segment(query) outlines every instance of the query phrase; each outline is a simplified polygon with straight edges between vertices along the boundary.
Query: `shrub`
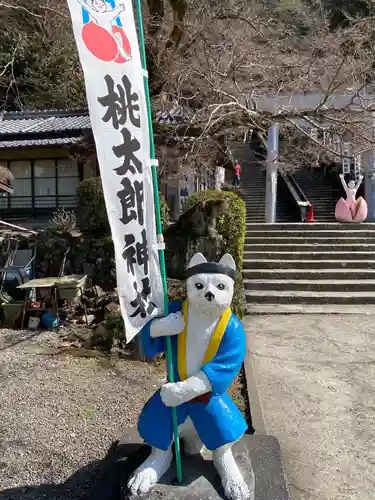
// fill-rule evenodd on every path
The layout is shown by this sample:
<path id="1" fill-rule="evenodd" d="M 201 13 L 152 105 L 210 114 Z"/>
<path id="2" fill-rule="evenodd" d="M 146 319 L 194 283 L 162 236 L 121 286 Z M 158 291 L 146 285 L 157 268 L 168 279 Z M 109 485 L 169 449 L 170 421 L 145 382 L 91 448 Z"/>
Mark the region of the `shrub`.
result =
<path id="1" fill-rule="evenodd" d="M 110 230 L 106 208 L 102 183 L 100 177 L 94 177 L 82 181 L 77 187 L 77 214 L 78 224 L 82 232 L 86 233 L 95 234 L 102 236 L 106 236 L 110 234 Z M 164 227 L 168 221 L 168 214 L 169 210 L 164 196 L 159 192 L 162 226 Z"/>
<path id="2" fill-rule="evenodd" d="M 108 335 L 112 340 L 112 344 L 114 339 L 125 339 L 125 327 L 121 312 L 117 313 L 112 313 L 106 316 L 105 323 L 105 328 Z"/>
<path id="3" fill-rule="evenodd" d="M 74 230 L 76 226 L 76 217 L 75 212 L 67 211 L 63 208 L 59 208 L 53 215 L 50 225 L 52 227 L 54 226 L 58 231 L 69 232 Z"/>
<path id="4" fill-rule="evenodd" d="M 165 229 L 168 224 L 169 220 L 169 208 L 167 202 L 165 198 L 159 190 L 160 213 L 163 231 Z"/>
<path id="5" fill-rule="evenodd" d="M 217 220 L 217 230 L 223 236 L 224 248 L 224 252 L 232 255 L 236 263 L 238 277 L 235 286 L 235 291 L 232 306 L 233 311 L 241 318 L 243 317 L 245 304 L 242 277 L 243 259 L 243 255 L 245 239 L 246 219 L 246 213 L 244 201 L 234 192 L 227 192 L 215 190 L 207 190 L 194 193 L 187 199 L 184 208 L 186 210 L 197 204 L 210 200 L 224 200 L 226 204 L 226 210 Z"/>
<path id="6" fill-rule="evenodd" d="M 77 221 L 81 231 L 85 233 L 96 234 L 103 236 L 110 234 L 109 224 L 106 209 L 102 184 L 100 177 L 94 177 L 82 181 L 77 187 Z"/>

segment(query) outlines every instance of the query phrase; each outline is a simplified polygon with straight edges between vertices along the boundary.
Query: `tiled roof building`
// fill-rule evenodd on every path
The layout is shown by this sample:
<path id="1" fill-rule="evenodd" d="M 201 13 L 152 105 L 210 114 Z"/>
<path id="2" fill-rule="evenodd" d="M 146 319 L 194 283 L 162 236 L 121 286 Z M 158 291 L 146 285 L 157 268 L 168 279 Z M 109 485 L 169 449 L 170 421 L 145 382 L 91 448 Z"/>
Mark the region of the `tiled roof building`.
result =
<path id="1" fill-rule="evenodd" d="M 0 165 L 9 169 L 14 177 L 13 187 L 14 191 L 13 195 L 4 195 L 0 197 L 0 210 L 1 218 L 17 220 L 50 218 L 52 213 L 59 207 L 74 209 L 76 202 L 75 192 L 77 184 L 83 179 L 97 174 L 97 165 L 90 165 L 71 154 L 75 147 L 88 138 L 92 140 L 90 117 L 86 108 L 77 110 L 57 110 L 22 112 L 5 112 L 0 117 Z"/>
<path id="2" fill-rule="evenodd" d="M 12 112 L 7 112 L 2 115 L 0 119 L 0 150 L 17 148 L 56 146 L 72 144 L 76 143 L 83 139 L 85 134 L 91 131 L 91 127 L 90 118 L 87 110 L 58 110 L 54 111 Z"/>

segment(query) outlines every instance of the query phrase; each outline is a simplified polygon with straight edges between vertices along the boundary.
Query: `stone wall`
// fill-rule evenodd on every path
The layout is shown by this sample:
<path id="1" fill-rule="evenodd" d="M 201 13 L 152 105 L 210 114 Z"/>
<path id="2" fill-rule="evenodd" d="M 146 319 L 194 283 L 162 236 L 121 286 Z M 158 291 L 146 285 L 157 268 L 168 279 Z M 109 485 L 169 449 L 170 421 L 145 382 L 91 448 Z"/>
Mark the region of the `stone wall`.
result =
<path id="1" fill-rule="evenodd" d="M 113 243 L 111 237 L 106 237 L 102 239 L 95 239 L 75 233 L 52 231 L 54 230 L 48 230 L 39 234 L 35 237 L 24 239 L 21 243 L 22 247 L 26 245 L 30 248 L 36 247 L 35 278 L 40 278 L 58 276 L 62 273 L 65 275 L 72 274 L 85 274 L 92 278 L 93 284 L 98 285 L 106 291 L 112 291 L 116 286 L 116 275 Z"/>

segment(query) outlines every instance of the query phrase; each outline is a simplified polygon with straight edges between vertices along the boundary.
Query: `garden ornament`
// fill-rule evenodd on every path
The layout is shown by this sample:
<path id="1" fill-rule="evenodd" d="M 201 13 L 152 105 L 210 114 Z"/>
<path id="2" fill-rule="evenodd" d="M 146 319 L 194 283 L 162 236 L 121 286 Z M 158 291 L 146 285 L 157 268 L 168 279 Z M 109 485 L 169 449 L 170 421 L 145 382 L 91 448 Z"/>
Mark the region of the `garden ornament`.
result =
<path id="1" fill-rule="evenodd" d="M 187 301 L 169 303 L 169 313 L 168 317 L 152 319 L 141 332 L 144 351 L 147 356 L 154 357 L 165 350 L 165 337 L 171 335 L 176 383 L 167 383 L 151 397 L 143 409 L 138 422 L 138 433 L 151 448 L 151 454 L 135 472 L 128 482 L 129 491 L 134 495 L 147 493 L 160 479 L 169 468 L 173 459 L 172 451 L 173 431 L 171 407 L 177 407 L 180 438 L 184 441 L 186 454 L 199 454 L 204 446 L 212 451 L 213 463 L 221 479 L 225 495 L 230 500 L 254 500 L 254 479 L 247 485 L 232 454 L 232 447 L 245 433 L 247 425 L 243 416 L 227 392 L 238 373 L 244 360 L 246 347 L 246 336 L 241 322 L 230 310 L 233 295 L 235 278 L 235 262 L 231 255 L 225 254 L 218 263 L 208 262 L 202 254 L 198 253 L 191 258 L 186 272 L 187 284 Z"/>
<path id="2" fill-rule="evenodd" d="M 356 184 L 352 179 L 347 185 L 343 174 L 340 174 L 341 182 L 346 194 L 346 201 L 344 198 L 340 198 L 336 204 L 335 213 L 336 219 L 340 222 L 362 222 L 366 220 L 368 212 L 367 202 L 362 197 L 356 198 L 356 194 L 363 180 L 362 174 Z"/>

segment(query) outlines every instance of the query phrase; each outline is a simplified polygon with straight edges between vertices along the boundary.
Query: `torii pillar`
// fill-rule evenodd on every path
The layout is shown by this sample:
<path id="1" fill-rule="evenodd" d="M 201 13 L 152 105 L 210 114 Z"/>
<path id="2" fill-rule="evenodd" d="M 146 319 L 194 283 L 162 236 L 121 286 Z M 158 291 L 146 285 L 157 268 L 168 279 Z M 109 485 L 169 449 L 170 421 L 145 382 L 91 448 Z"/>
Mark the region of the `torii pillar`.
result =
<path id="1" fill-rule="evenodd" d="M 375 151 L 370 151 L 365 156 L 365 171 L 364 175 L 365 189 L 365 197 L 368 207 L 368 213 L 367 222 L 375 222 L 375 180 L 374 176 L 375 170 Z"/>
<path id="2" fill-rule="evenodd" d="M 278 160 L 279 152 L 279 124 L 275 122 L 268 130 L 267 150 L 266 171 L 266 195 L 265 218 L 265 223 L 276 223 L 276 213 L 277 191 Z"/>

